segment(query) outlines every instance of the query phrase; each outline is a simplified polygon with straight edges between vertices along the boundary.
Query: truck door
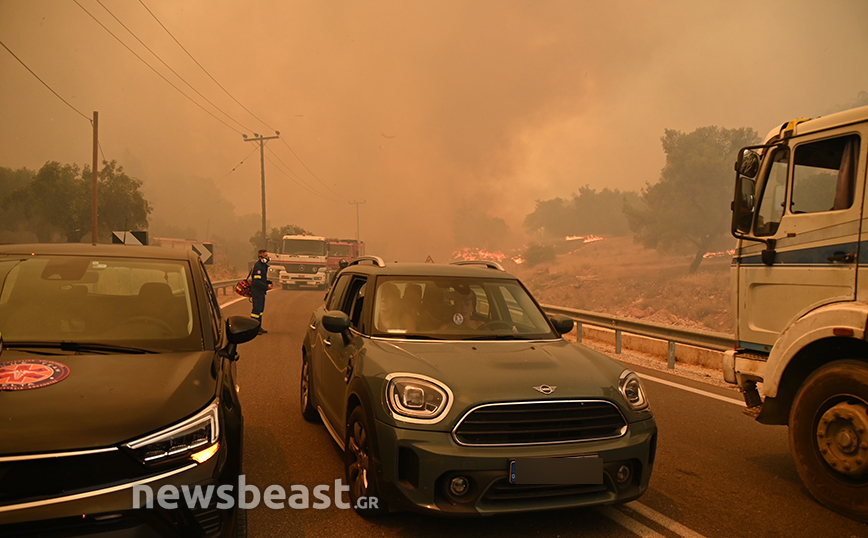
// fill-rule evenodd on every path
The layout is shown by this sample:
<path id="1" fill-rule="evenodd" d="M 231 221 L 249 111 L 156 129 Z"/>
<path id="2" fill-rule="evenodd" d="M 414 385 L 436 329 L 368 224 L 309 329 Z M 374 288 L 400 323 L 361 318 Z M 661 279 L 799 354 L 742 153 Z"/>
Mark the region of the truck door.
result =
<path id="1" fill-rule="evenodd" d="M 751 236 L 769 241 L 775 252 L 771 265 L 762 262 L 761 251 L 767 247 L 761 243 L 742 241 L 742 248 L 737 252 L 734 267 L 737 274 L 737 337 L 741 348 L 769 351 L 781 332 L 791 323 L 808 312 L 824 304 L 855 300 L 865 179 L 864 149 L 864 127 L 849 126 L 790 138 L 787 145 L 771 148 L 764 162 L 759 183 L 760 193 Z"/>

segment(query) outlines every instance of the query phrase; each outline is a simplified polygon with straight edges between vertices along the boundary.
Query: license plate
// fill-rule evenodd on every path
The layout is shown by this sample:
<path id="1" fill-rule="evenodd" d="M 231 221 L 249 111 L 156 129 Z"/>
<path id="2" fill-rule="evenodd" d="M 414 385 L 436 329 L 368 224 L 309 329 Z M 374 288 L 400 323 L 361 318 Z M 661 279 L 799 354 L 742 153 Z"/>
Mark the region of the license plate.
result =
<path id="1" fill-rule="evenodd" d="M 547 458 L 518 458 L 510 462 L 509 477 L 511 483 L 519 485 L 526 484 L 603 484 L 603 460 L 598 456 L 590 456 Z"/>

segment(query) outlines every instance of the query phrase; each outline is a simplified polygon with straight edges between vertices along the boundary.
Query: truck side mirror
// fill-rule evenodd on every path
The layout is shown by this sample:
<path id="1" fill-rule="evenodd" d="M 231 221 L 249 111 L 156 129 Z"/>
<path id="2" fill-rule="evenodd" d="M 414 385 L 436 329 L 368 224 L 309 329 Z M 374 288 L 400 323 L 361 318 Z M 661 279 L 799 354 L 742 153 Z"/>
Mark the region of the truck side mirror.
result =
<path id="1" fill-rule="evenodd" d="M 736 182 L 735 196 L 732 205 L 732 234 L 746 233 L 750 233 L 755 207 L 755 191 L 756 187 L 755 180 L 749 177 L 738 175 Z"/>

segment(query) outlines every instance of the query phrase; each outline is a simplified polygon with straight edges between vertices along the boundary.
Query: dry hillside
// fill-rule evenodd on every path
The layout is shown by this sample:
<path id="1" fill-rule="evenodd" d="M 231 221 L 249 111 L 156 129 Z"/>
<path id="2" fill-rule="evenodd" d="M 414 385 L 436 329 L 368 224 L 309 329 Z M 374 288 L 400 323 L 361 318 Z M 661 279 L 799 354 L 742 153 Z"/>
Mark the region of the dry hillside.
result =
<path id="1" fill-rule="evenodd" d="M 726 333 L 733 333 L 733 324 L 730 302 L 730 256 L 705 259 L 696 274 L 688 275 L 688 268 L 692 259 L 691 255 L 662 255 L 633 243 L 631 237 L 610 239 L 579 245 L 570 253 L 559 255 L 554 263 L 540 264 L 532 267 L 507 262 L 507 269 L 520 277 L 542 303 L 593 311 L 693 328 Z"/>

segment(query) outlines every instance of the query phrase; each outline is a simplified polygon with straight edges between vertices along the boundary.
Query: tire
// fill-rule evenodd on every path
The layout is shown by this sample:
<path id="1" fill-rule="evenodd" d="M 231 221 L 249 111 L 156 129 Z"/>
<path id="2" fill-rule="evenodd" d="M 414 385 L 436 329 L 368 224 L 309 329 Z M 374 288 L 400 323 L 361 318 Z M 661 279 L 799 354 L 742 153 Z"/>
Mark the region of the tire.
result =
<path id="1" fill-rule="evenodd" d="M 306 354 L 303 350 L 302 357 L 300 388 L 300 405 L 303 418 L 307 421 L 313 423 L 320 423 L 320 417 L 313 399 L 313 380 L 310 368 L 310 363 Z"/>
<path id="2" fill-rule="evenodd" d="M 810 375 L 797 393 L 790 413 L 789 432 L 791 452 L 800 477 L 812 496 L 828 508 L 859 521 L 868 522 L 868 363 L 856 360 L 840 360 L 828 364 Z"/>
<path id="3" fill-rule="evenodd" d="M 371 517 L 381 515 L 388 512 L 387 502 L 381 498 L 378 480 L 378 471 L 375 460 L 372 456 L 372 446 L 370 430 L 367 417 L 363 409 L 360 405 L 354 409 L 350 415 L 347 428 L 344 459 L 347 482 L 349 486 L 350 502 L 357 513 L 364 517 Z"/>

